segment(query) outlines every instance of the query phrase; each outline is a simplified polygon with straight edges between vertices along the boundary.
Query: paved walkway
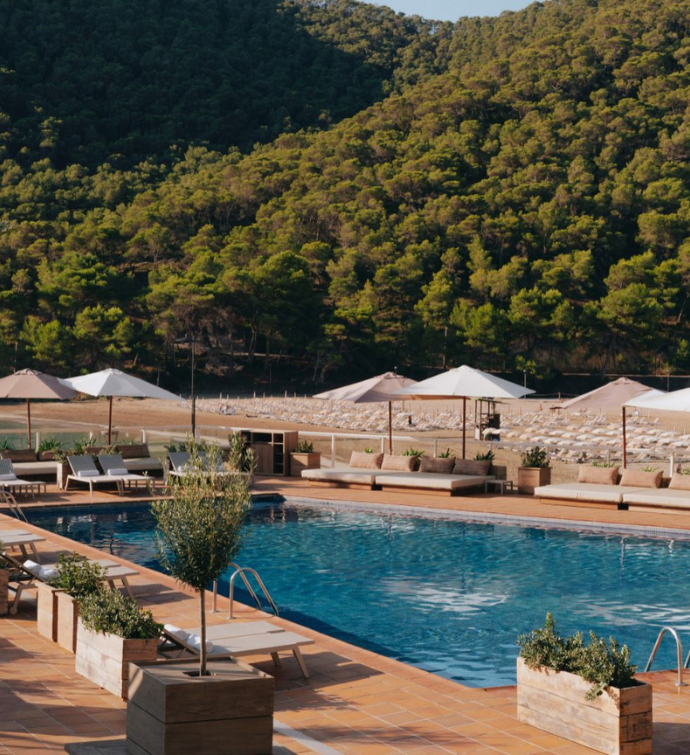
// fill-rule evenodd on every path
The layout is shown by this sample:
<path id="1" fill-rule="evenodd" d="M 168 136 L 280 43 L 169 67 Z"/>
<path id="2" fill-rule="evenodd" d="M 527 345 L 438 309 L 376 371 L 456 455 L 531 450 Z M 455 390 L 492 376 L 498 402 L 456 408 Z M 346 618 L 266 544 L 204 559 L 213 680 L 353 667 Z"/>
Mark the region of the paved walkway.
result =
<path id="1" fill-rule="evenodd" d="M 294 660 L 287 656 L 279 669 L 267 658 L 249 659 L 277 678 L 276 717 L 283 733 L 276 734 L 276 753 L 308 753 L 319 749 L 309 737 L 343 754 L 382 755 L 389 753 L 487 753 L 583 755 L 592 751 L 516 722 L 515 688 L 471 689 L 279 619 L 270 619 L 317 640 L 304 654 L 312 676 L 304 681 Z M 27 602 L 18 616 L 0 617 L 0 755 L 43 753 L 62 749 L 68 743 L 121 737 L 125 727 L 125 706 L 121 701 L 75 674 L 73 656 L 36 634 L 35 608 Z M 532 516 L 655 526 L 690 528 L 690 516 L 638 514 L 547 506 L 519 496 L 483 496 L 461 498 L 308 488 L 298 480 L 266 479 L 257 482 L 257 491 L 328 500 L 339 499 Z M 673 684 L 675 674 L 664 672 L 647 676 L 654 686 L 655 755 L 679 755 L 690 751 L 690 688 L 677 689 Z M 141 575 L 131 581 L 138 601 L 153 611 L 157 619 L 185 626 L 198 626 L 196 598 L 163 575 L 141 568 Z M 51 534 L 41 550 L 48 559 L 61 549 L 76 549 L 90 556 L 98 551 Z M 244 608 L 239 619 L 268 618 L 260 613 Z M 17 528 L 17 523 L 0 514 L 0 529 Z M 118 496 L 96 495 L 93 502 L 117 503 Z M 223 621 L 223 614 L 214 614 L 211 621 Z M 79 496 L 85 504 L 92 502 L 87 496 Z"/>

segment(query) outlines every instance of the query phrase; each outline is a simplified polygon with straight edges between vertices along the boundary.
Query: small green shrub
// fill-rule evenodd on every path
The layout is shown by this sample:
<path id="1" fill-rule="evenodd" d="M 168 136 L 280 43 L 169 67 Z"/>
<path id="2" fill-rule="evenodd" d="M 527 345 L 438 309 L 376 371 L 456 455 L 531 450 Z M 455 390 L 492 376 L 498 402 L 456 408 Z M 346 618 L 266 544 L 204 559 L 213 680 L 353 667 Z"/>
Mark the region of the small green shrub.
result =
<path id="1" fill-rule="evenodd" d="M 676 471 L 677 474 L 684 475 L 690 475 L 690 467 L 686 468 L 678 468 Z"/>
<path id="2" fill-rule="evenodd" d="M 50 580 L 51 586 L 65 591 L 80 601 L 83 597 L 96 592 L 106 576 L 106 571 L 100 564 L 89 562 L 87 558 L 75 552 L 70 553 L 63 553 L 59 555 L 57 566 L 57 576 Z"/>
<path id="3" fill-rule="evenodd" d="M 447 448 L 445 452 L 440 453 L 437 458 L 450 458 L 452 455 L 451 449 Z"/>
<path id="4" fill-rule="evenodd" d="M 296 452 L 301 453 L 311 453 L 314 451 L 314 447 L 313 443 L 305 440 L 299 440 L 296 446 Z"/>
<path id="5" fill-rule="evenodd" d="M 646 466 L 640 471 L 651 473 L 658 471 L 658 467 Z"/>
<path id="6" fill-rule="evenodd" d="M 489 450 L 484 453 L 478 452 L 475 457 L 475 460 L 488 461 L 493 462 L 495 457 L 493 450 Z"/>
<path id="7" fill-rule="evenodd" d="M 550 466 L 550 462 L 547 450 L 538 446 L 536 446 L 524 452 L 521 456 L 521 463 L 523 467 L 534 468 L 546 468 Z"/>
<path id="8" fill-rule="evenodd" d="M 0 451 L 10 450 L 14 448 L 12 441 L 8 437 L 0 438 Z"/>
<path id="9" fill-rule="evenodd" d="M 618 465 L 614 462 L 596 461 L 592 461 L 590 466 L 601 468 L 612 468 Z"/>
<path id="10" fill-rule="evenodd" d="M 64 442 L 56 438 L 52 437 L 42 438 L 36 452 L 55 451 L 63 448 Z"/>
<path id="11" fill-rule="evenodd" d="M 421 450 L 413 448 L 408 448 L 403 452 L 403 456 L 411 456 L 415 457 L 419 460 L 423 456 L 425 452 Z"/>
<path id="12" fill-rule="evenodd" d="M 226 454 L 228 463 L 232 470 L 251 474 L 254 470 L 256 461 L 253 449 L 249 448 L 245 436 L 238 432 L 229 434 L 228 438 L 229 446 Z"/>
<path id="13" fill-rule="evenodd" d="M 563 671 L 576 674 L 592 684 L 585 698 L 591 700 L 602 694 L 605 689 L 610 686 L 620 688 L 633 686 L 637 683 L 634 678 L 637 666 L 630 663 L 630 652 L 627 646 L 621 646 L 614 638 L 606 639 L 597 637 L 594 632 L 590 632 L 590 643 L 585 645 L 582 632 L 564 638 L 557 632 L 554 617 L 548 612 L 544 627 L 520 636 L 517 641 L 521 649 L 520 655 L 531 670 L 546 667 L 558 671 Z"/>
<path id="14" fill-rule="evenodd" d="M 373 454 L 374 453 L 374 449 L 370 447 L 367 447 L 364 449 L 364 453 L 371 454 Z"/>
<path id="15" fill-rule="evenodd" d="M 108 633 L 127 639 L 150 639 L 157 638 L 161 633 L 163 627 L 153 619 L 151 612 L 142 610 L 133 599 L 126 597 L 118 591 L 102 587 L 97 591 L 80 600 L 80 617 L 85 627 L 89 630 L 104 634 Z"/>

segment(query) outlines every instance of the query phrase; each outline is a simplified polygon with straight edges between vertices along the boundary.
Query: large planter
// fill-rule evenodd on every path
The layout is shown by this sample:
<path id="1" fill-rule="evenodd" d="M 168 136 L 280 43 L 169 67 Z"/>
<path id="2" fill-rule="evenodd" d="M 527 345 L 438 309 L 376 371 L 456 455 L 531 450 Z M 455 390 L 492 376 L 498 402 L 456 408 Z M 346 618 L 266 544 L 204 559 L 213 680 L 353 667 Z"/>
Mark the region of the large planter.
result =
<path id="1" fill-rule="evenodd" d="M 60 591 L 43 582 L 37 582 L 37 628 L 40 635 L 55 642 L 57 638 L 58 609 L 57 602 L 57 596 Z"/>
<path id="2" fill-rule="evenodd" d="M 67 478 L 71 471 L 70 467 L 68 463 L 62 463 L 56 462 L 56 478 L 57 486 L 60 490 L 64 490 L 66 486 L 67 482 Z"/>
<path id="3" fill-rule="evenodd" d="M 579 676 L 566 672 L 556 672 L 547 668 L 531 670 L 520 657 L 517 663 L 518 720 L 561 737 L 610 755 L 648 755 L 652 753 L 652 686 L 642 683 L 625 689 L 609 688 L 592 701 L 585 698 L 592 685 Z"/>
<path id="4" fill-rule="evenodd" d="M 291 476 L 301 477 L 301 471 L 309 469 L 319 469 L 321 465 L 321 452 L 293 452 L 291 455 L 291 461 L 290 472 Z"/>
<path id="5" fill-rule="evenodd" d="M 6 615 L 8 612 L 8 593 L 9 573 L 8 569 L 0 568 L 0 615 Z"/>
<path id="6" fill-rule="evenodd" d="M 76 649 L 78 617 L 79 613 L 78 608 L 78 604 L 75 598 L 64 591 L 58 590 L 55 595 L 57 604 L 57 626 L 56 639 L 59 645 L 70 652 L 74 653 Z"/>
<path id="7" fill-rule="evenodd" d="M 101 687 L 123 699 L 127 699 L 130 663 L 140 661 L 156 661 L 158 638 L 148 639 L 125 639 L 113 634 L 103 634 L 87 629 L 79 619 L 77 633 L 75 670 Z"/>
<path id="8" fill-rule="evenodd" d="M 530 495 L 534 494 L 535 488 L 550 484 L 551 480 L 551 467 L 518 467 L 518 493 Z"/>
<path id="9" fill-rule="evenodd" d="M 186 661 L 165 661 L 152 664 L 133 664 L 130 668 L 129 698 L 127 708 L 127 752 L 131 755 L 236 755 L 269 755 L 272 751 L 273 715 L 275 679 L 241 661 L 217 660 L 208 662 L 209 676 L 198 677 L 198 659 Z"/>

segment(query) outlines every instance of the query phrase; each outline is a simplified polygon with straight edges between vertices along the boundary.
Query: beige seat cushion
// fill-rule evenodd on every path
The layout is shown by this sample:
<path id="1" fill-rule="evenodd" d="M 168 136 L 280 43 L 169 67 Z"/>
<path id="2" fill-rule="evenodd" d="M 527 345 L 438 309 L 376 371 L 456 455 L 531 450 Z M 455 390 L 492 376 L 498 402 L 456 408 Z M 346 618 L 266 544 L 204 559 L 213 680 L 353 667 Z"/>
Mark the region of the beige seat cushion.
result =
<path id="1" fill-rule="evenodd" d="M 564 483 L 535 487 L 534 496 L 542 498 L 550 498 L 560 500 L 587 501 L 596 502 L 621 503 L 623 494 L 620 487 L 608 484 L 578 483 Z"/>
<path id="2" fill-rule="evenodd" d="M 145 443 L 141 444 L 119 444 L 115 446 L 115 451 L 121 455 L 123 459 L 144 458 L 150 458 L 150 453 L 148 444 Z"/>
<path id="3" fill-rule="evenodd" d="M 353 451 L 351 455 L 349 466 L 353 468 L 372 469 L 377 469 L 381 468 L 381 463 L 384 456 L 382 453 L 377 454 Z"/>
<path id="4" fill-rule="evenodd" d="M 648 472 L 640 470 L 624 469 L 622 475 L 620 485 L 641 488 L 659 488 L 661 484 L 663 473 L 661 469 L 653 472 Z"/>
<path id="5" fill-rule="evenodd" d="M 623 497 L 623 502 L 630 505 L 639 505 L 681 508 L 690 508 L 690 490 L 685 490 L 661 488 L 653 490 L 637 491 L 626 493 Z"/>
<path id="6" fill-rule="evenodd" d="M 421 459 L 419 470 L 420 473 L 429 473 L 452 474 L 455 466 L 455 457 L 443 458 L 438 458 L 423 456 Z"/>
<path id="7" fill-rule="evenodd" d="M 23 462 L 13 463 L 14 470 L 18 477 L 38 475 L 57 475 L 58 462 L 52 461 L 34 461 L 32 462 Z"/>
<path id="8" fill-rule="evenodd" d="M 35 452 L 29 449 L 7 449 L 0 452 L 0 458 L 11 460 L 13 464 L 20 463 L 26 463 L 37 462 L 38 458 Z"/>
<path id="9" fill-rule="evenodd" d="M 616 485 L 619 472 L 619 467 L 599 467 L 587 465 L 580 466 L 578 476 L 578 483 Z"/>
<path id="10" fill-rule="evenodd" d="M 331 482 L 374 484 L 376 473 L 372 471 L 345 468 L 343 469 L 319 469 L 303 470 L 301 476 L 305 479 L 318 481 Z"/>
<path id="11" fill-rule="evenodd" d="M 669 485 L 669 489 L 673 490 L 690 491 L 690 474 L 683 474 L 675 473 L 671 479 Z"/>
<path id="12" fill-rule="evenodd" d="M 453 471 L 453 474 L 460 475 L 487 475 L 491 466 L 491 462 L 487 460 L 463 459 L 456 459 Z"/>
<path id="13" fill-rule="evenodd" d="M 148 471 L 163 470 L 163 463 L 157 457 L 151 457 L 147 458 L 124 459 L 125 468 L 130 472 Z"/>
<path id="14" fill-rule="evenodd" d="M 403 474 L 376 475 L 376 483 L 383 487 L 390 486 L 426 489 L 453 490 L 468 487 L 475 487 L 482 486 L 485 481 L 495 479 L 491 476 L 467 475 L 468 476 L 449 475 L 434 473 L 411 472 Z"/>
<path id="15" fill-rule="evenodd" d="M 416 458 L 413 456 L 401 456 L 386 454 L 384 454 L 381 466 L 381 470 L 408 472 L 413 472 L 416 464 Z"/>

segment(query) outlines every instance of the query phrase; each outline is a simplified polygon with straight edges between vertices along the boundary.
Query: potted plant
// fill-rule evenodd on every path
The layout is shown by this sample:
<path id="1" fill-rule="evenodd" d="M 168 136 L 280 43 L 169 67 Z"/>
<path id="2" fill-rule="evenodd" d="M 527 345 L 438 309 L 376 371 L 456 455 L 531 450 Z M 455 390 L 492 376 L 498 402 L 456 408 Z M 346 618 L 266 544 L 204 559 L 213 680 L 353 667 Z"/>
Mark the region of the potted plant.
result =
<path id="1" fill-rule="evenodd" d="M 54 638 L 61 647 L 74 653 L 76 649 L 77 629 L 77 622 L 79 614 L 79 602 L 88 595 L 96 592 L 105 579 L 105 570 L 97 563 L 91 562 L 79 553 L 61 553 L 56 567 L 56 575 L 39 588 L 39 614 L 44 611 L 44 616 L 39 617 L 39 622 L 47 636 L 51 623 L 54 628 Z M 52 608 L 52 616 L 48 615 Z"/>
<path id="2" fill-rule="evenodd" d="M 636 666 L 630 663 L 630 652 L 626 646 L 620 646 L 612 637 L 608 642 L 591 632 L 589 644 L 585 644 L 582 633 L 563 638 L 557 633 L 553 617 L 547 613 L 545 626 L 517 639 L 522 651 L 517 663 L 518 720 L 601 752 L 610 754 L 631 753 L 646 755 L 652 752 L 652 686 L 635 680 Z"/>
<path id="3" fill-rule="evenodd" d="M 425 452 L 422 450 L 411 447 L 404 451 L 402 455 L 409 457 L 414 457 L 414 470 L 418 469 L 420 465 L 421 459 Z"/>
<path id="4" fill-rule="evenodd" d="M 551 472 L 549 456 L 547 449 L 536 446 L 524 452 L 521 456 L 521 465 L 518 469 L 518 493 L 533 495 L 535 488 L 550 484 L 551 480 Z"/>
<path id="5" fill-rule="evenodd" d="M 230 566 L 240 549 L 245 518 L 251 503 L 247 475 L 219 474 L 220 448 L 209 446 L 203 459 L 192 447 L 189 472 L 172 487 L 169 499 L 153 502 L 152 509 L 158 524 L 159 560 L 172 576 L 195 591 L 199 600 L 199 654 L 198 667 L 179 661 L 140 665 L 130 673 L 127 725 L 128 747 L 137 752 L 165 752 L 163 744 L 176 736 L 184 736 L 184 742 L 195 755 L 209 755 L 217 752 L 255 754 L 271 752 L 274 680 L 260 671 L 231 660 L 207 661 L 205 589 Z"/>
<path id="6" fill-rule="evenodd" d="M 303 470 L 310 469 L 319 469 L 321 465 L 321 453 L 314 451 L 314 446 L 312 442 L 302 440 L 298 440 L 295 451 L 291 453 L 291 464 L 290 471 L 292 476 L 300 477 Z"/>
<path id="7" fill-rule="evenodd" d="M 139 661 L 156 661 L 158 641 L 163 626 L 154 621 L 151 612 L 140 609 L 136 602 L 117 591 L 101 586 L 97 591 L 81 598 L 79 602 L 79 616 L 77 633 L 75 671 L 123 699 L 127 699 L 129 663 Z"/>

